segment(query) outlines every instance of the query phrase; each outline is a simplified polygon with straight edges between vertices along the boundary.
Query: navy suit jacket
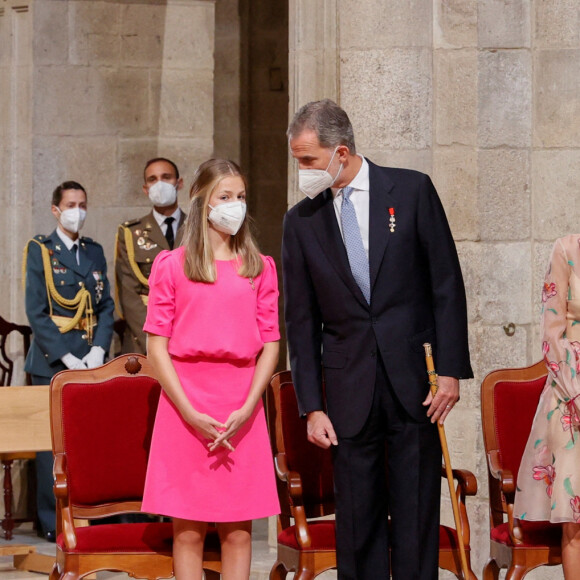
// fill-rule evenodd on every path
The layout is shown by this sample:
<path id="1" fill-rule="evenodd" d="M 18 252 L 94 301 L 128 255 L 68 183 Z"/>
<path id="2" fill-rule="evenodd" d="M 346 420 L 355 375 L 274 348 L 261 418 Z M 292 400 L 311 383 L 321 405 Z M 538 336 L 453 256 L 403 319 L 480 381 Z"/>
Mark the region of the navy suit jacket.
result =
<path id="1" fill-rule="evenodd" d="M 49 250 L 54 281 L 57 291 L 66 299 L 73 299 L 82 284 L 90 291 L 93 309 L 99 324 L 94 328 L 93 345 L 102 347 L 108 353 L 112 337 L 114 318 L 114 303 L 110 293 L 106 262 L 102 246 L 87 237 L 79 238 L 79 264 L 54 230 L 50 236 L 36 236 L 35 239 Z M 26 313 L 33 332 L 33 338 L 24 369 L 34 375 L 49 377 L 66 368 L 59 358 L 69 352 L 79 358 L 85 356 L 91 348 L 87 341 L 86 332 L 74 329 L 62 335 L 56 325 L 50 318 L 50 311 L 40 245 L 32 240 L 28 242 L 26 264 L 26 284 L 25 301 Z M 60 307 L 52 300 L 53 315 L 72 317 L 76 312 Z"/>
<path id="2" fill-rule="evenodd" d="M 469 359 L 465 291 L 456 249 L 441 202 L 429 177 L 416 171 L 380 167 L 369 162 L 370 197 L 369 252 L 371 304 L 367 303 L 352 275 L 336 218 L 331 191 L 327 190 L 313 199 L 306 198 L 288 211 L 284 219 L 283 260 L 285 314 L 292 372 L 301 414 L 325 409 L 339 437 L 353 437 L 363 426 L 372 405 L 378 350 L 384 362 L 388 377 L 399 400 L 409 414 L 418 421 L 427 421 L 426 408 L 421 405 L 429 389 L 422 343 L 429 342 L 433 345 L 436 370 L 440 375 L 467 378 L 473 377 Z M 395 212 L 395 232 L 389 230 L 390 208 Z M 322 372 L 325 380 L 325 394 L 322 390 Z"/>

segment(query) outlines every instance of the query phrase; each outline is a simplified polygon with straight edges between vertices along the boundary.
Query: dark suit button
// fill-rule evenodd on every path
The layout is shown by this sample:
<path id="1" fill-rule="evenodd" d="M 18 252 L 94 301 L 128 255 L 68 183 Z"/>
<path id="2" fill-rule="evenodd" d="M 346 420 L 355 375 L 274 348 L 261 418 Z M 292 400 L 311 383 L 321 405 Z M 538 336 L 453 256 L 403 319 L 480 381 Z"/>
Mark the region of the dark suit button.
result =
<path id="1" fill-rule="evenodd" d="M 375 325 L 378 323 L 378 318 L 376 317 L 372 317 L 372 324 Z"/>
<path id="2" fill-rule="evenodd" d="M 372 358 L 376 358 L 376 353 L 377 355 L 376 351 L 373 350 L 371 353 L 371 356 Z"/>

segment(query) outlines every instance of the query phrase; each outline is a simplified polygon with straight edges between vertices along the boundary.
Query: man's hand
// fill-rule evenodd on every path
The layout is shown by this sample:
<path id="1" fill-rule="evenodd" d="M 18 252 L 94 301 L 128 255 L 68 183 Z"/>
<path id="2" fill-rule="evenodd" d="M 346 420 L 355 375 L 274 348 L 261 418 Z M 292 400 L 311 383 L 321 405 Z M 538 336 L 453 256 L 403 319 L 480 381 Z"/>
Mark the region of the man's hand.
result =
<path id="1" fill-rule="evenodd" d="M 71 370 L 83 370 L 87 369 L 86 364 L 80 359 L 69 352 L 62 357 L 61 356 L 61 360 L 66 367 Z"/>
<path id="2" fill-rule="evenodd" d="M 308 414 L 307 419 L 307 428 L 308 440 L 312 443 L 322 448 L 326 449 L 330 447 L 330 445 L 338 445 L 338 441 L 334 429 L 330 420 L 326 414 L 322 411 L 315 411 Z"/>
<path id="3" fill-rule="evenodd" d="M 459 399 L 459 381 L 456 377 L 438 376 L 438 389 L 434 398 L 430 392 L 422 405 L 430 407 L 427 411 L 427 416 L 431 418 L 431 422 L 434 423 L 437 421 L 442 425 L 452 408 Z"/>

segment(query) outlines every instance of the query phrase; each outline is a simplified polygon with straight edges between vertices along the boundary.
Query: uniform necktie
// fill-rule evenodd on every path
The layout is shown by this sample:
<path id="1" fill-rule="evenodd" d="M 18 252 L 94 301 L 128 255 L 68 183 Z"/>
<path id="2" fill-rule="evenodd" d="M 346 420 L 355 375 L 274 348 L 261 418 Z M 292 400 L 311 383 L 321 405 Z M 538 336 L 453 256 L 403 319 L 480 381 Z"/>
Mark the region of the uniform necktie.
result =
<path id="1" fill-rule="evenodd" d="M 164 221 L 167 227 L 166 229 L 165 236 L 171 250 L 173 249 L 174 245 L 174 235 L 172 223 L 175 219 L 174 217 L 167 217 Z"/>
<path id="2" fill-rule="evenodd" d="M 71 251 L 75 259 L 75 261 L 79 266 L 78 250 L 78 246 L 75 242 L 71 247 Z"/>
<path id="3" fill-rule="evenodd" d="M 367 301 L 370 305 L 370 280 L 368 259 L 365 251 L 356 215 L 355 209 L 350 198 L 353 188 L 351 187 L 346 187 L 342 189 L 343 199 L 341 211 L 341 222 L 344 241 L 352 274 Z"/>

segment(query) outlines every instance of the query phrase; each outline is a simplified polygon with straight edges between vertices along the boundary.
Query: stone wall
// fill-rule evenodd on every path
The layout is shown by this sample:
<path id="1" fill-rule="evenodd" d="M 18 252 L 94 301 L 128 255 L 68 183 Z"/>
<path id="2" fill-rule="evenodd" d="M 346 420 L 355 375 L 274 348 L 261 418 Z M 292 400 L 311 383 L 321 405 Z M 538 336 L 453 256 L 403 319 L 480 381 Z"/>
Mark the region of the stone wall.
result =
<path id="1" fill-rule="evenodd" d="M 487 476 L 480 422 L 479 386 L 485 374 L 496 368 L 530 364 L 541 358 L 538 327 L 540 287 L 552 243 L 556 237 L 578 230 L 580 153 L 580 5 L 574 1 L 542 0 L 452 0 L 447 2 L 382 0 L 290 0 L 290 114 L 307 101 L 326 97 L 335 98 L 348 112 L 354 125 L 358 149 L 379 164 L 413 168 L 430 173 L 443 200 L 459 252 L 467 288 L 471 353 L 476 379 L 462 383 L 462 400 L 446 424 L 453 465 L 474 471 L 480 488 L 476 498 L 469 498 L 474 569 L 479 576 L 488 554 Z M 290 161 L 289 205 L 298 201 L 295 165 Z M 530 573 L 529 578 L 562 578 L 560 568 Z M 452 522 L 449 500 L 443 499 L 444 521 Z M 516 332 L 509 337 L 503 327 L 514 322 Z"/>

